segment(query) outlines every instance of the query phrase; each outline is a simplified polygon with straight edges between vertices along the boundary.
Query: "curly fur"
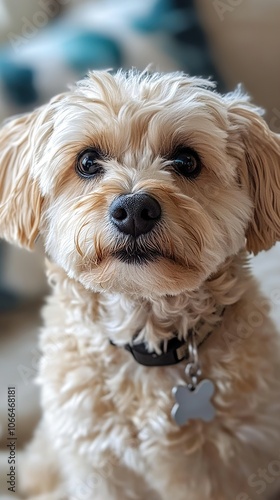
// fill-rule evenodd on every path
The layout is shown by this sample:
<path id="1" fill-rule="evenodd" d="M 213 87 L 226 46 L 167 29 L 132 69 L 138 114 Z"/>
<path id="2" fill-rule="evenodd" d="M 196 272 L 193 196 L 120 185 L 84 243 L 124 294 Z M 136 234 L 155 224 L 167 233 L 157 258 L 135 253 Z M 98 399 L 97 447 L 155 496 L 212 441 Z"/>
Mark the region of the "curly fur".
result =
<path id="1" fill-rule="evenodd" d="M 280 137 L 270 131 L 259 112 L 240 91 L 222 96 L 216 93 L 211 82 L 177 73 L 162 75 L 120 71 L 114 76 L 106 72 L 94 72 L 70 91 L 55 98 L 44 107 L 4 125 L 0 138 L 0 234 L 8 240 L 31 248 L 37 235 L 43 239 L 49 260 L 47 267 L 52 293 L 44 310 L 44 325 L 40 341 L 42 356 L 38 381 L 42 387 L 43 418 L 22 464 L 22 491 L 30 498 L 84 500 L 124 499 L 185 500 L 246 500 L 259 498 L 259 489 L 252 485 L 252 475 L 276 459 L 280 440 L 279 337 L 269 315 L 269 306 L 261 296 L 249 269 L 246 250 L 257 252 L 272 246 L 280 236 Z M 214 404 L 218 415 L 210 424 L 195 419 L 180 429 L 169 414 L 173 405 L 172 387 L 185 380 L 183 363 L 168 367 L 149 368 L 138 365 L 127 351 L 109 344 L 109 338 L 120 346 L 131 341 L 135 333 L 152 349 L 159 350 L 160 342 L 169 338 L 175 330 L 182 339 L 201 322 L 214 327 L 214 332 L 199 350 L 204 375 L 215 382 Z M 117 195 L 144 192 L 153 196 L 162 206 L 162 219 L 156 228 L 137 239 L 138 248 L 158 253 L 157 260 L 140 265 L 123 263 L 116 258 L 116 252 L 131 245 L 128 237 L 119 235 L 110 222 L 108 208 Z M 201 174 L 193 181 L 174 174 L 169 154 L 183 144 L 197 151 L 202 163 Z M 75 170 L 78 153 L 90 146 L 104 151 L 104 175 L 89 181 L 79 178 Z M 276 481 L 266 485 L 265 498 L 278 487 Z M 198 339 L 204 340 L 203 330 L 197 330 Z M 225 310 L 222 320 L 217 312 L 224 306 Z"/>

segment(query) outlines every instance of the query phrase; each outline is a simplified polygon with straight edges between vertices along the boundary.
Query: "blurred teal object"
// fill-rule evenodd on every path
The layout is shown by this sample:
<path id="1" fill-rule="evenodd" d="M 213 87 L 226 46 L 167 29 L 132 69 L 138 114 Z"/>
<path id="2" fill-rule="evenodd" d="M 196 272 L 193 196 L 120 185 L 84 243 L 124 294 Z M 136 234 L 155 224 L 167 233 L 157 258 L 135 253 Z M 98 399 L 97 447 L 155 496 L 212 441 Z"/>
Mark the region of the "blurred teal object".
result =
<path id="1" fill-rule="evenodd" d="M 65 59 L 68 65 L 78 72 L 83 73 L 87 72 L 90 68 L 98 68 L 102 69 L 109 68 L 114 68 L 116 69 L 121 66 L 122 58 L 120 49 L 115 41 L 102 34 L 86 32 L 81 32 L 74 35 L 72 34 L 71 38 L 62 43 Z"/>
<path id="2" fill-rule="evenodd" d="M 157 0 L 153 8 L 147 16 L 136 20 L 134 24 L 137 29 L 148 32 L 146 33 L 162 30 L 166 31 L 168 33 L 173 33 L 184 28 L 187 29 L 189 25 L 193 23 L 194 11 L 187 11 L 174 8 L 174 0 Z M 187 0 L 184 5 L 187 5 Z"/>
<path id="3" fill-rule="evenodd" d="M 13 309 L 20 304 L 20 302 L 19 297 L 18 297 L 13 294 L 8 292 L 8 291 L 3 290 L 2 291 L 0 287 L 0 312 L 7 311 L 11 309 Z"/>
<path id="4" fill-rule="evenodd" d="M 14 294 L 8 290 L 3 286 L 5 285 L 1 282 L 1 278 L 3 275 L 3 268 L 5 260 L 5 255 L 3 245 L 0 241 L 0 312 L 3 311 L 8 310 L 13 308 L 19 304 L 19 297 Z"/>
<path id="5" fill-rule="evenodd" d="M 135 28 L 142 32 L 151 33 L 165 34 L 163 45 L 164 50 L 172 56 L 179 63 L 181 68 L 186 72 L 194 76 L 211 77 L 217 82 L 219 91 L 225 91 L 224 87 L 211 59 L 207 41 L 198 17 L 194 0 L 157 0 L 149 14 L 142 18 L 135 20 L 134 24 Z"/>
<path id="6" fill-rule="evenodd" d="M 22 64 L 18 64 L 8 59 L 8 57 L 0 54 L 0 76 L 5 90 L 10 99 L 19 105 L 26 105 L 35 103 L 38 95 L 34 85 L 34 72 L 33 68 Z"/>

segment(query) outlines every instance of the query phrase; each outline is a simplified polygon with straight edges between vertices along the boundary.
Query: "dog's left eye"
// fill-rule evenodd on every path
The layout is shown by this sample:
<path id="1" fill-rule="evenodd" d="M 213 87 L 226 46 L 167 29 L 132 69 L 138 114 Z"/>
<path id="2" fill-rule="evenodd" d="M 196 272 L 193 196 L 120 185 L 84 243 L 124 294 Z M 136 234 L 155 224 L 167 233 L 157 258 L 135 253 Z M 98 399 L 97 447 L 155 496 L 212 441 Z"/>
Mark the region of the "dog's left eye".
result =
<path id="1" fill-rule="evenodd" d="M 175 168 L 176 172 L 185 177 L 190 178 L 194 178 L 198 176 L 201 170 L 201 162 L 199 156 L 195 151 L 190 148 L 182 148 L 177 150 L 175 154 L 171 157 L 172 164 Z"/>
<path id="2" fill-rule="evenodd" d="M 100 151 L 93 149 L 87 149 L 80 154 L 77 161 L 76 168 L 78 175 L 84 178 L 92 178 L 98 174 L 103 173 L 104 169 L 100 163 L 100 160 L 104 160 Z"/>

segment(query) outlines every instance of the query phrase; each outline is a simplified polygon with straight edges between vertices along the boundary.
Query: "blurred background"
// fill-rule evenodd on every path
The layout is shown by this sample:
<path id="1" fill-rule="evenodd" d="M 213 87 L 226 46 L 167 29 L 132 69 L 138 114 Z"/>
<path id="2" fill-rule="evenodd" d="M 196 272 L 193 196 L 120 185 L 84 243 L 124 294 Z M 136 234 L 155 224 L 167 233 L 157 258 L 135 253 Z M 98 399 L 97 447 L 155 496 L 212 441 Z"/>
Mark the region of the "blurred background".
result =
<path id="1" fill-rule="evenodd" d="M 159 71 L 183 70 L 193 75 L 210 76 L 216 80 L 220 91 L 232 90 L 240 81 L 255 101 L 267 110 L 266 118 L 271 128 L 280 133 L 280 60 L 279 56 L 280 38 L 280 0 L 172 0 L 0 0 L 0 121 L 11 115 L 25 112 L 46 101 L 55 94 L 65 90 L 69 84 L 84 76 L 89 69 L 132 67 L 143 69 L 151 62 Z M 8 385 L 16 385 L 18 394 L 18 446 L 22 445 L 30 436 L 39 416 L 39 397 L 32 380 L 36 377 L 38 357 L 37 339 L 40 321 L 39 309 L 47 290 L 43 268 L 43 251 L 38 247 L 34 254 L 11 247 L 0 241 L 0 437 L 5 448 L 6 424 L 6 393 Z M 272 306 L 272 315 L 280 322 L 280 249 L 278 245 L 269 252 L 262 254 L 252 261 L 252 265 Z M 1 489 L 6 492 L 6 484 Z"/>

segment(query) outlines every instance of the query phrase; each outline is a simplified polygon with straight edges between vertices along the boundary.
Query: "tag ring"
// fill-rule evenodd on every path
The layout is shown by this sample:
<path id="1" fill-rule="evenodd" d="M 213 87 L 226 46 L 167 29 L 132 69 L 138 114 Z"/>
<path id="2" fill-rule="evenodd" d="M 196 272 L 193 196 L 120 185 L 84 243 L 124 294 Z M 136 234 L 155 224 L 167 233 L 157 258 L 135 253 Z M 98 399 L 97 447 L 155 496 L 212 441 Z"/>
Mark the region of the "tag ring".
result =
<path id="1" fill-rule="evenodd" d="M 202 374 L 200 365 L 198 357 L 198 353 L 197 346 L 195 340 L 195 334 L 192 330 L 189 335 L 188 342 L 188 362 L 185 371 L 188 383 L 189 390 L 195 390 L 195 389 Z"/>

